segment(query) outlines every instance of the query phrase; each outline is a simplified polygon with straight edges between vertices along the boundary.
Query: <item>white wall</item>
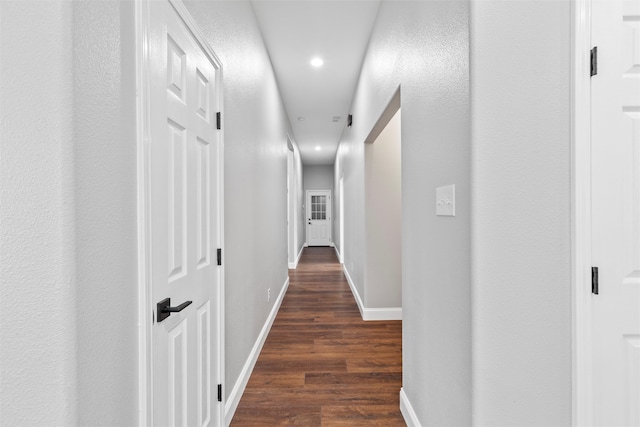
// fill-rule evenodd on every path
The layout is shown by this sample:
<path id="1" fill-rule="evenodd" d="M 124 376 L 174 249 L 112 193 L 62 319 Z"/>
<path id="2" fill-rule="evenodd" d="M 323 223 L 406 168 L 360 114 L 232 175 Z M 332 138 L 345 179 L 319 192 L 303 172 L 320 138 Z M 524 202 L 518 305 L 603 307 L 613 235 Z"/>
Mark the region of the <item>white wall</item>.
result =
<path id="1" fill-rule="evenodd" d="M 359 292 L 363 292 L 364 272 L 364 141 L 397 89 L 401 84 L 402 130 L 402 186 L 403 388 L 422 425 L 471 425 L 470 188 L 470 162 L 468 52 L 468 2 L 443 0 L 420 2 L 382 1 L 352 106 L 353 126 L 345 130 L 336 161 L 336 180 L 344 173 L 345 187 L 345 266 Z M 436 217 L 435 212 L 435 188 L 446 184 L 456 184 L 457 214 L 455 218 Z"/>
<path id="2" fill-rule="evenodd" d="M 365 248 L 366 254 L 365 283 L 364 306 L 368 308 L 402 308 L 402 255 L 401 164 L 401 112 L 398 110 L 373 143 L 365 143 Z"/>
<path id="3" fill-rule="evenodd" d="M 137 374 L 136 157 L 133 49 L 133 6 L 131 2 L 105 1 L 4 2 L 0 2 L 1 25 L 2 179 L 0 186 L 2 225 L 0 360 L 2 367 L 0 406 L 2 425 L 133 425 L 137 423 Z"/>
<path id="4" fill-rule="evenodd" d="M 333 176 L 334 170 L 333 165 L 303 165 L 303 179 L 305 191 L 312 190 L 333 190 L 334 186 Z"/>
<path id="5" fill-rule="evenodd" d="M 512 2 L 483 0 L 472 2 L 471 49 L 473 163 L 473 377 L 474 423 L 480 426 L 555 426 L 571 424 L 570 173 L 570 1 L 522 1 Z"/>
<path id="6" fill-rule="evenodd" d="M 0 211 L 1 217 L 0 308 L 0 422 L 4 425 L 72 425 L 76 418 L 76 340 L 74 308 L 76 300 L 73 177 L 73 137 L 72 20 L 72 3 L 54 1 L 43 3 L 2 1 L 0 5 L 0 80 L 1 124 Z"/>
<path id="7" fill-rule="evenodd" d="M 74 107 L 76 234 L 77 325 L 78 371 L 78 424 L 83 425 L 129 425 L 138 422 L 138 366 L 137 347 L 138 337 L 137 240 L 136 147 L 134 5 L 128 1 L 85 0 L 74 2 L 74 63 Z M 114 309 L 105 311 L 106 302 Z"/>
<path id="8" fill-rule="evenodd" d="M 247 1 L 187 1 L 186 5 L 223 64 L 224 82 L 224 109 L 223 127 L 225 138 L 225 227 L 226 357 L 225 388 L 227 396 L 237 381 L 271 309 L 276 298 L 267 303 L 267 289 L 271 287 L 271 296 L 278 295 L 288 276 L 287 251 L 287 134 L 289 127 L 269 58 L 259 30 L 251 4 Z"/>

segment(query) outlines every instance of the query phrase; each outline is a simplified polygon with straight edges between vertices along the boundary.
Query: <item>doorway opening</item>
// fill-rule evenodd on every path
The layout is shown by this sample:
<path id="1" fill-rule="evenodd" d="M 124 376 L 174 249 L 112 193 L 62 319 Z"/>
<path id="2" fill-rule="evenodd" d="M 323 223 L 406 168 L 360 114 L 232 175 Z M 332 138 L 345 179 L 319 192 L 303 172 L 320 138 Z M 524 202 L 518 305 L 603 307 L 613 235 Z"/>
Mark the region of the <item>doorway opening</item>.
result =
<path id="1" fill-rule="evenodd" d="M 297 198 L 296 190 L 297 188 L 295 180 L 296 175 L 294 161 L 294 149 L 290 138 L 287 136 L 287 145 L 288 149 L 287 154 L 287 237 L 288 259 L 288 264 L 290 265 L 296 262 L 297 232 L 295 210 L 295 202 Z"/>
<path id="2" fill-rule="evenodd" d="M 341 264 L 344 264 L 345 252 L 345 244 L 344 231 L 345 225 L 344 210 L 345 212 L 344 205 L 345 201 L 344 192 L 344 176 L 341 176 L 339 182 L 339 214 L 340 218 L 339 229 L 339 237 L 340 241 L 339 246 L 339 260 Z"/>
<path id="3" fill-rule="evenodd" d="M 364 206 L 365 216 L 365 288 L 363 317 L 373 320 L 400 320 L 402 311 L 402 220 L 401 133 L 400 89 L 399 87 L 384 112 L 365 141 L 364 159 L 365 167 L 365 201 Z"/>

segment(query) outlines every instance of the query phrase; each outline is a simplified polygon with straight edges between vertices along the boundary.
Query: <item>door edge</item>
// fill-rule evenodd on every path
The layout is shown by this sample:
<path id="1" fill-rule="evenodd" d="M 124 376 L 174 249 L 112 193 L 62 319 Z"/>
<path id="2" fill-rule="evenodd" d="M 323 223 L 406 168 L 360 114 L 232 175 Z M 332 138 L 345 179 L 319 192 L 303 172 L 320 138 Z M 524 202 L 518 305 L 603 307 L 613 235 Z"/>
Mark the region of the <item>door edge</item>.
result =
<path id="1" fill-rule="evenodd" d="M 590 100 L 591 96 L 590 79 L 591 19 L 591 0 L 572 0 L 571 7 L 572 42 L 571 47 L 571 198 L 571 243 L 572 265 L 571 273 L 572 315 L 572 426 L 590 426 L 592 421 L 591 339 L 591 262 L 591 173 L 590 166 L 591 160 L 590 145 L 591 133 Z"/>

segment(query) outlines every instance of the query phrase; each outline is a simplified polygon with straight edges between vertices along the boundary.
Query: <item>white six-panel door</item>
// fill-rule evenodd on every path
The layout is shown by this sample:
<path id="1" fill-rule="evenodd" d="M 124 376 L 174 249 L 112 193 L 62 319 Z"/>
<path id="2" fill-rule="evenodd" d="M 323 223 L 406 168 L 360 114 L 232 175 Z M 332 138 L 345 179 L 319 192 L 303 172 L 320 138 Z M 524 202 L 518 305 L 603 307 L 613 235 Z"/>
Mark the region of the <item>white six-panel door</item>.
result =
<path id="1" fill-rule="evenodd" d="M 217 262 L 217 251 L 220 241 L 220 185 L 221 139 L 216 124 L 219 96 L 218 79 L 219 67 L 205 52 L 172 3 L 167 0 L 149 1 L 148 47 L 150 123 L 148 185 L 150 236 L 151 297 L 154 304 L 170 297 L 173 308 L 191 300 L 190 305 L 160 321 L 157 309 L 151 335 L 152 371 L 152 425 L 203 426 L 220 424 L 221 405 L 217 402 L 217 385 L 220 380 L 219 359 L 219 299 L 221 282 L 220 269 Z"/>
<path id="2" fill-rule="evenodd" d="M 592 406 L 593 426 L 640 426 L 640 0 L 592 0 L 592 45 L 598 48 L 598 72 L 591 79 L 591 168 L 592 265 L 598 267 L 599 283 L 598 294 L 592 295 Z"/>
<path id="3" fill-rule="evenodd" d="M 329 246 L 331 242 L 331 191 L 327 190 L 307 190 L 307 242 L 308 246 Z"/>

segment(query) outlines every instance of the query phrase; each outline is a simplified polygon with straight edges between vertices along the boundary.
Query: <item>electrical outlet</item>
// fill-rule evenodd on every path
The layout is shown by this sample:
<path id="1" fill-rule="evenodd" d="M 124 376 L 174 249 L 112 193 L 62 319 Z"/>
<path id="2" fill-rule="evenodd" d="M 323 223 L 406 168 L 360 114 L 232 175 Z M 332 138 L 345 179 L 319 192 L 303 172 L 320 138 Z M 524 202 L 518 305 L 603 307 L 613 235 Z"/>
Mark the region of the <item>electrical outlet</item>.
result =
<path id="1" fill-rule="evenodd" d="M 271 290 L 272 289 L 268 288 L 267 295 L 267 300 L 269 303 L 271 295 Z"/>

